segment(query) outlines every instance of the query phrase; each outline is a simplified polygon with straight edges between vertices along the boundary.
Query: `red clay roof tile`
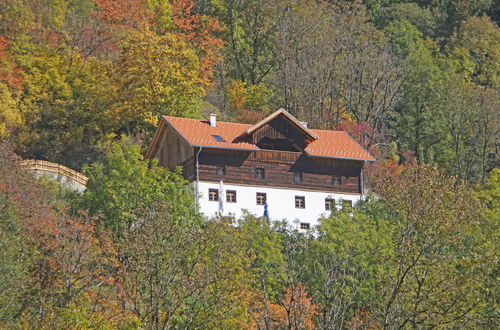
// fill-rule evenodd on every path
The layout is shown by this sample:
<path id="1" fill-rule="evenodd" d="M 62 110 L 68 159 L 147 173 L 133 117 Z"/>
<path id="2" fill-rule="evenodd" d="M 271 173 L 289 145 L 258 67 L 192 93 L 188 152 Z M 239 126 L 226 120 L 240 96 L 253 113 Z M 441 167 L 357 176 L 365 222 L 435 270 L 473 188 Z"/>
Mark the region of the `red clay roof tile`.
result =
<path id="1" fill-rule="evenodd" d="M 217 126 L 213 127 L 206 121 L 203 120 L 166 116 L 161 117 L 169 124 L 189 143 L 193 146 L 200 146 L 214 148 L 250 150 L 260 150 L 260 148 L 253 144 L 236 140 L 243 132 L 253 125 L 218 121 Z M 319 130 L 311 129 L 319 138 L 308 145 L 305 151 L 309 156 L 372 161 L 376 160 L 351 137 L 346 132 L 342 131 Z M 222 142 L 216 140 L 212 135 L 218 135 L 226 141 Z"/>

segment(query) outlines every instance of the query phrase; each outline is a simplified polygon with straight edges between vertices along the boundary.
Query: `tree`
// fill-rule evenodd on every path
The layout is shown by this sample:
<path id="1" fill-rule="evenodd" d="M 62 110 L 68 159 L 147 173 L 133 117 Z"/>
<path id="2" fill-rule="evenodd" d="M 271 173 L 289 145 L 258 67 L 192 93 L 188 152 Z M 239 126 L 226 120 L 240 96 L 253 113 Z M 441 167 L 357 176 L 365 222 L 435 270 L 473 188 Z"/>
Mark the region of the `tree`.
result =
<path id="1" fill-rule="evenodd" d="M 446 115 L 439 110 L 439 96 L 447 87 L 445 81 L 445 74 L 441 68 L 435 43 L 428 39 L 422 39 L 422 34 L 409 23 L 402 21 L 386 27 L 394 49 L 398 55 L 404 68 L 404 82 L 402 88 L 402 96 L 397 105 L 397 114 L 394 118 L 394 127 L 402 149 L 414 151 L 419 161 L 432 163 L 440 156 L 446 155 L 446 142 L 449 137 L 444 127 Z"/>
<path id="2" fill-rule="evenodd" d="M 273 231 L 273 227 L 263 219 L 248 214 L 238 221 L 244 244 L 244 248 L 252 253 L 250 266 L 248 270 L 252 277 L 252 290 L 249 294 L 248 311 L 258 328 L 267 328 L 272 327 L 273 321 L 273 314 L 278 305 L 278 298 L 282 293 L 285 288 L 285 261 L 281 249 L 281 238 L 279 234 Z"/>
<path id="3" fill-rule="evenodd" d="M 94 223 L 88 219 L 72 218 L 65 215 L 54 214 L 54 215 L 33 223 L 28 223 L 28 234 L 34 241 L 38 254 L 34 262 L 29 280 L 30 290 L 28 291 L 35 303 L 32 322 L 37 322 L 50 324 L 58 321 L 50 319 L 61 310 L 79 302 L 81 297 L 87 294 L 92 295 L 93 299 L 88 303 L 91 311 L 88 315 L 89 319 L 106 311 L 102 309 L 118 295 L 114 287 L 116 283 L 111 274 L 112 269 L 117 268 L 118 262 L 115 247 L 103 231 L 98 231 Z"/>
<path id="4" fill-rule="evenodd" d="M 436 8 L 422 7 L 414 2 L 395 2 L 385 7 L 381 8 L 375 21 L 377 26 L 382 29 L 394 22 L 406 20 L 416 27 L 419 31 L 423 33 L 424 37 L 438 37 L 442 34 L 443 24 L 445 24 L 445 14 L 440 10 Z"/>
<path id="5" fill-rule="evenodd" d="M 106 120 L 106 110 L 111 104 L 115 89 L 107 73 L 110 64 L 94 59 L 85 60 L 79 54 L 70 57 L 51 49 L 35 47 L 30 54 L 23 59 L 28 66 L 24 72 L 25 86 L 18 105 L 24 117 L 30 119 L 17 135 L 17 148 L 26 157 L 56 161 L 77 169 L 81 167 L 82 163 L 94 160 L 100 156 L 100 151 L 96 144 L 100 141 L 104 141 L 113 128 L 112 123 Z"/>
<path id="6" fill-rule="evenodd" d="M 148 13 L 146 3 L 144 0 L 127 0 L 123 1 L 115 0 L 94 0 L 95 4 L 98 8 L 97 12 L 99 19 L 116 28 L 114 29 L 125 28 L 141 28 L 144 24 L 148 24 Z"/>
<path id="7" fill-rule="evenodd" d="M 497 327 L 498 323 L 498 316 L 495 308 L 499 294 L 499 289 L 497 283 L 499 253 L 497 247 L 499 243 L 500 231 L 498 220 L 500 213 L 500 169 L 494 169 L 489 174 L 488 180 L 483 184 L 476 187 L 475 192 L 476 197 L 486 206 L 481 211 L 480 225 L 474 236 L 475 244 L 473 248 L 473 254 L 476 262 L 471 265 L 475 269 L 478 296 L 480 296 L 478 304 L 473 317 L 475 323 L 485 328 Z"/>
<path id="8" fill-rule="evenodd" d="M 317 305 L 313 303 L 312 297 L 310 297 L 308 292 L 303 284 L 300 281 L 295 287 L 291 287 L 287 289 L 282 299 L 277 303 L 268 303 L 267 306 L 259 306 L 261 310 L 257 309 L 252 311 L 253 322 L 249 324 L 249 328 L 266 329 L 284 328 L 291 329 L 313 329 L 315 328 L 313 319 L 317 313 Z"/>
<path id="9" fill-rule="evenodd" d="M 476 306 L 479 299 L 474 286 L 476 275 L 473 268 L 469 266 L 474 257 L 470 252 L 472 233 L 477 229 L 480 206 L 473 197 L 470 190 L 454 177 L 447 177 L 432 165 L 418 165 L 415 161 L 399 166 L 390 162 L 376 175 L 372 176 L 372 182 L 376 188 L 395 228 L 393 239 L 395 249 L 393 257 L 387 266 L 388 272 L 384 279 L 381 294 L 384 299 L 382 306 L 375 314 L 379 316 L 384 327 L 427 326 L 454 325 L 463 325 L 470 321 L 469 316 Z"/>
<path id="10" fill-rule="evenodd" d="M 14 127 L 20 126 L 22 122 L 22 117 L 17 105 L 17 101 L 13 92 L 22 89 L 23 81 L 21 74 L 22 71 L 13 60 L 8 51 L 9 45 L 4 36 L 0 33 L 0 140 L 1 140 L 9 135 L 9 130 Z"/>
<path id="11" fill-rule="evenodd" d="M 158 35 L 148 30 L 138 32 L 130 32 L 123 44 L 123 52 L 115 67 L 115 76 L 120 92 L 117 103 L 108 115 L 110 120 L 127 133 L 134 132 L 144 126 L 146 122 L 155 123 L 159 115 L 171 115 L 189 117 L 195 117 L 198 113 L 201 97 L 205 95 L 203 87 L 206 83 L 200 76 L 200 64 L 196 53 L 192 50 L 174 34 Z"/>
<path id="12" fill-rule="evenodd" d="M 484 182 L 486 174 L 493 168 L 498 160 L 495 145 L 498 138 L 498 124 L 500 118 L 498 112 L 498 92 L 490 88 L 479 86 L 473 83 L 468 83 L 462 75 L 454 73 L 452 69 L 447 71 L 447 76 L 439 100 L 439 110 L 442 114 L 449 139 L 442 141 L 444 154 L 435 156 L 436 162 L 449 173 L 457 176 L 469 182 Z"/>
<path id="13" fill-rule="evenodd" d="M 313 294 L 314 300 L 318 305 L 317 325 L 322 328 L 341 328 L 346 326 L 356 310 L 365 309 L 367 313 L 373 312 L 381 303 L 379 293 L 382 287 L 382 280 L 386 273 L 389 261 L 393 254 L 394 244 L 393 240 L 394 227 L 385 216 L 385 212 L 379 202 L 363 202 L 353 210 L 334 210 L 328 218 L 321 219 L 321 223 L 318 229 L 318 239 L 311 242 L 306 257 L 307 276 L 305 276 Z"/>
<path id="14" fill-rule="evenodd" d="M 15 127 L 21 125 L 22 121 L 22 117 L 17 106 L 17 102 L 11 92 L 9 87 L 0 81 L 0 141 L 10 135 L 10 130 Z"/>
<path id="15" fill-rule="evenodd" d="M 248 123 L 254 123 L 260 121 L 262 118 L 276 108 L 270 108 L 273 96 L 272 91 L 267 88 L 264 83 L 248 86 L 245 82 L 239 81 L 233 81 L 228 88 L 226 93 L 230 105 L 234 113 L 234 115 L 239 122 Z"/>
<path id="16" fill-rule="evenodd" d="M 198 14 L 193 12 L 193 8 L 196 2 L 192 0 L 172 0 L 172 21 L 174 29 L 180 40 L 184 41 L 198 53 L 201 76 L 208 84 L 212 81 L 213 75 L 216 65 L 222 61 L 221 52 L 224 43 L 222 39 L 215 35 L 221 32 L 223 28 L 218 19 L 205 15 Z"/>
<path id="17" fill-rule="evenodd" d="M 495 22 L 491 21 L 487 16 L 480 17 L 471 17 L 464 21 L 457 29 L 450 39 L 450 45 L 451 51 L 462 64 L 474 82 L 480 85 L 496 88 L 500 85 L 500 29 Z M 472 65 L 468 65 L 466 61 L 472 61 Z"/>
<path id="18" fill-rule="evenodd" d="M 19 315 L 25 307 L 25 292 L 29 289 L 28 282 L 30 274 L 30 266 L 35 255 L 35 251 L 29 239 L 24 236 L 25 230 L 24 217 L 28 212 L 23 206 L 21 196 L 25 191 L 19 188 L 25 181 L 19 167 L 15 165 L 17 160 L 13 155 L 8 145 L 0 142 L 0 324 L 10 327 L 16 324 Z"/>
<path id="19" fill-rule="evenodd" d="M 359 3 L 350 3 L 342 2 L 334 4 L 324 2 L 306 1 L 281 3 L 276 39 L 277 57 L 279 64 L 273 83 L 278 86 L 278 93 L 284 102 L 284 107 L 313 126 L 330 128 L 340 124 L 342 113 L 348 113 L 357 122 L 365 121 L 378 130 L 382 129 L 384 121 L 391 113 L 401 85 L 400 73 L 395 64 L 384 35 L 368 22 L 364 9 Z"/>
<path id="20" fill-rule="evenodd" d="M 260 0 L 243 2 L 231 0 L 226 0 L 218 2 L 213 2 L 211 12 L 220 19 L 226 28 L 223 34 L 226 45 L 224 55 L 224 70 L 223 74 L 229 79 L 242 81 L 250 85 L 258 84 L 264 81 L 265 78 L 271 74 L 273 69 L 276 65 L 276 61 L 273 55 L 275 46 L 273 42 L 275 40 L 276 24 L 272 19 L 276 14 L 276 9 L 273 3 Z"/>
<path id="21" fill-rule="evenodd" d="M 201 221 L 195 208 L 192 189 L 188 182 L 183 179 L 179 172 L 171 172 L 164 168 L 157 165 L 157 161 L 144 161 L 139 146 L 130 144 L 126 139 L 119 142 L 113 143 L 104 162 L 90 165 L 84 168 L 84 172 L 89 178 L 87 189 L 83 195 L 76 201 L 76 205 L 89 212 L 89 215 L 98 217 L 102 225 L 111 230 L 119 237 L 127 234 L 134 224 L 140 223 L 147 214 L 149 206 L 157 202 L 167 203 L 171 215 L 180 218 L 187 216 L 194 221 Z"/>
<path id="22" fill-rule="evenodd" d="M 3 82 L 14 88 L 21 88 L 23 83 L 23 79 L 21 75 L 22 69 L 19 67 L 17 65 L 9 52 L 9 43 L 4 36 L 0 34 L 0 82 Z"/>
<path id="23" fill-rule="evenodd" d="M 125 302 L 140 317 L 143 324 L 150 328 L 209 328 L 223 326 L 233 328 L 238 324 L 245 323 L 247 318 L 245 298 L 241 293 L 246 291 L 251 277 L 247 276 L 248 257 L 242 246 L 241 236 L 227 224 L 213 220 L 204 224 L 194 221 L 187 216 L 172 216 L 168 207 L 163 202 L 149 206 L 147 215 L 142 222 L 133 227 L 119 245 L 123 261 L 123 267 L 120 277 L 124 280 Z"/>
<path id="24" fill-rule="evenodd" d="M 0 282 L 1 290 L 0 322 L 5 325 L 30 327 L 37 326 L 56 327 L 60 322 L 60 313 L 67 312 L 70 306 L 79 306 L 84 297 L 92 297 L 86 306 L 88 311 L 85 316 L 87 320 L 109 317 L 109 324 L 116 325 L 120 324 L 120 309 L 114 308 L 115 315 L 107 314 L 110 305 L 116 300 L 117 292 L 111 270 L 117 266 L 114 246 L 102 230 L 97 231 L 91 219 L 71 217 L 51 206 L 51 198 L 42 186 L 36 183 L 34 178 L 23 171 L 10 148 L 3 143 L 0 147 L 0 206 L 2 210 L 0 218 L 1 253 Z"/>

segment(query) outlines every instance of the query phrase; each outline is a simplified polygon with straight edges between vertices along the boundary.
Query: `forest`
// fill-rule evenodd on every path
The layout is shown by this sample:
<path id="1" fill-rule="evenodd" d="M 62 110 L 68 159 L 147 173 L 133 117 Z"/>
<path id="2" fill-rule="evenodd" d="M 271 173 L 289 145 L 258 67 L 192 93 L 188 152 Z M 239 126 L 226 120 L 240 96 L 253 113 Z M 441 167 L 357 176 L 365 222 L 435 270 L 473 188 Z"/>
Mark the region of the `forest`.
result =
<path id="1" fill-rule="evenodd" d="M 500 151 L 500 4 L 495 0 L 0 0 L 0 329 L 369 329 L 454 328 L 492 329 L 499 328 Z M 213 112 L 223 121 L 254 123 L 282 107 L 314 129 L 345 130 L 378 160 L 365 168 L 368 198 L 349 209 L 334 210 L 314 229 L 301 233 L 285 221 L 268 221 L 248 213 L 234 226 L 225 218 L 205 219 L 195 206 L 193 189 L 179 170 L 170 171 L 143 157 L 160 115 L 202 118 Z M 43 177 L 37 180 L 20 167 L 20 159 L 49 160 L 82 172 L 89 178 L 86 192 L 79 194 Z"/>

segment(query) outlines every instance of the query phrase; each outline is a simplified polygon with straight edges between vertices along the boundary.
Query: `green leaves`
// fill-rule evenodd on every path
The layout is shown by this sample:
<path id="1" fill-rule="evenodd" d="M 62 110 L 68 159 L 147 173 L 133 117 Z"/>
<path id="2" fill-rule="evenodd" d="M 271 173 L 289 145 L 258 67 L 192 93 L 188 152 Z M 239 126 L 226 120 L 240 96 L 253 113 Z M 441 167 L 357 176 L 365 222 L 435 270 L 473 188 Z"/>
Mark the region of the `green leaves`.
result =
<path id="1" fill-rule="evenodd" d="M 88 211 L 91 216 L 98 216 L 105 227 L 112 229 L 117 236 L 123 236 L 136 223 L 141 222 L 148 209 L 158 203 L 165 203 L 169 209 L 169 214 L 179 221 L 183 220 L 190 221 L 200 221 L 195 208 L 192 187 L 182 177 L 179 172 L 171 172 L 157 165 L 155 161 L 151 162 L 144 161 L 139 147 L 134 145 L 127 145 L 126 140 L 120 143 L 114 143 L 104 163 L 97 163 L 86 167 L 84 171 L 89 178 L 87 190 L 76 203 Z"/>

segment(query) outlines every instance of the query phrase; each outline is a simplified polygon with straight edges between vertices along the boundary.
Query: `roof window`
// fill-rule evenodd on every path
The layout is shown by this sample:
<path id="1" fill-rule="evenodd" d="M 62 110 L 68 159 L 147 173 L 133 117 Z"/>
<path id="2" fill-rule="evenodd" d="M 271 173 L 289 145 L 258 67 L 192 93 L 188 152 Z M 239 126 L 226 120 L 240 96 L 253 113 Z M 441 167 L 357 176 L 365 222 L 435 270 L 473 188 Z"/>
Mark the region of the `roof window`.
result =
<path id="1" fill-rule="evenodd" d="M 212 138 L 213 136 L 215 140 L 219 142 L 226 142 L 226 140 L 225 140 L 219 135 L 212 135 Z"/>

